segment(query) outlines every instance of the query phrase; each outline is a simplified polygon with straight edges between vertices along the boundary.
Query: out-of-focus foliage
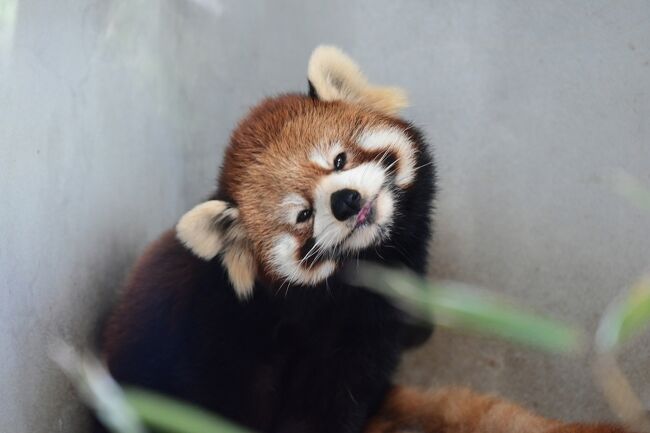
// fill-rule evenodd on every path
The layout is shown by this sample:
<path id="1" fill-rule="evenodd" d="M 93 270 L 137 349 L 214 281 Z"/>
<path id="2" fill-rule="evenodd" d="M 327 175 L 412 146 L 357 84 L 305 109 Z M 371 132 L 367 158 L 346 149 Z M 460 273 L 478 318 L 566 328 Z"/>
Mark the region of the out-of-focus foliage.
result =
<path id="1" fill-rule="evenodd" d="M 0 66 L 7 62 L 13 49 L 13 41 L 16 27 L 18 6 L 18 0 L 0 0 Z"/>
<path id="2" fill-rule="evenodd" d="M 95 413 L 98 419 L 111 431 L 115 433 L 146 433 L 145 429 L 134 409 L 127 401 L 123 390 L 113 379 L 103 365 L 92 355 L 79 353 L 64 342 L 58 341 L 52 345 L 50 356 L 59 366 L 68 377 L 77 390 L 80 397 Z"/>
<path id="3" fill-rule="evenodd" d="M 631 288 L 629 292 L 624 297 L 610 305 L 602 319 L 596 337 L 596 347 L 601 352 L 614 351 L 624 343 L 637 334 L 650 323 L 650 277 L 646 277 Z"/>
<path id="4" fill-rule="evenodd" d="M 626 423 L 630 430 L 645 433 L 650 433 L 650 419 L 644 405 L 639 398 L 617 361 L 617 355 L 625 344 L 647 327 L 650 322 L 650 277 L 645 277 L 622 296 L 612 302 L 601 319 L 594 341 L 596 356 L 594 363 L 595 380 L 602 390 L 604 395 L 614 412 Z M 614 179 L 615 190 L 633 205 L 650 212 L 650 190 L 636 178 L 625 172 L 619 172 Z"/>
<path id="5" fill-rule="evenodd" d="M 409 312 L 423 318 L 447 327 L 490 335 L 553 352 L 576 352 L 581 348 L 582 334 L 579 329 L 556 320 L 547 319 L 510 305 L 490 294 L 461 284 L 448 282 L 431 283 L 409 271 L 390 269 L 364 262 L 348 274 L 353 283 L 372 288 L 388 296 Z"/>
<path id="6" fill-rule="evenodd" d="M 557 353 L 575 353 L 584 349 L 584 333 L 576 327 L 533 314 L 491 294 L 465 285 L 449 282 L 430 282 L 407 270 L 395 270 L 368 263 L 362 263 L 346 274 L 351 283 L 375 289 L 412 314 L 447 327 L 494 336 L 518 343 Z M 63 343 L 59 343 L 52 352 L 52 357 L 66 373 L 87 405 L 95 411 L 99 419 L 114 433 L 145 433 L 144 425 L 172 433 L 244 433 L 248 431 L 202 409 L 148 391 L 137 389 L 122 390 L 95 357 L 79 354 Z M 638 283 L 624 296 L 612 303 L 603 316 L 595 338 L 596 357 L 595 362 L 596 379 L 613 409 L 633 431 L 650 432 L 650 424 L 643 406 L 616 361 L 616 354 L 623 344 L 642 331 L 650 322 L 650 276 Z M 650 191 L 629 175 L 623 174 L 617 178 L 617 191 L 636 205 L 650 210 Z"/>
<path id="7" fill-rule="evenodd" d="M 145 425 L 171 433 L 247 433 L 248 431 L 200 408 L 151 392 L 133 388 L 124 390 L 114 381 L 107 370 L 97 359 L 90 355 L 82 355 L 63 342 L 56 342 L 51 351 L 51 357 L 63 370 L 76 388 L 83 401 L 94 410 L 99 420 L 113 433 L 146 433 Z"/>
<path id="8" fill-rule="evenodd" d="M 164 396 L 140 389 L 126 389 L 126 398 L 146 425 L 169 432 L 186 433 L 248 433 L 246 429 L 235 425 L 214 414 L 199 408 Z"/>

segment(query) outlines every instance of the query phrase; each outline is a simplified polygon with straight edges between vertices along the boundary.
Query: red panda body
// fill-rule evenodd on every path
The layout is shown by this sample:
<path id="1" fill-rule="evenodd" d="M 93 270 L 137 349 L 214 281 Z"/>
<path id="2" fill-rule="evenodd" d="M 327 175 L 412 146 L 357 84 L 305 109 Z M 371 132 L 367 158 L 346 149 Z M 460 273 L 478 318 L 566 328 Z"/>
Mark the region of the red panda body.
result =
<path id="1" fill-rule="evenodd" d="M 309 76 L 313 94 L 284 95 L 261 102 L 237 127 L 226 152 L 217 190 L 210 199 L 188 212 L 175 228 L 156 241 L 136 264 L 106 328 L 103 349 L 110 371 L 119 382 L 150 388 L 202 406 L 259 432 L 359 432 L 378 408 L 391 385 L 391 378 L 403 350 L 424 341 L 431 329 L 418 324 L 377 293 L 350 285 L 341 276 L 343 266 L 357 258 L 392 266 L 405 266 L 422 275 L 426 268 L 434 184 L 432 160 L 421 133 L 410 124 L 392 115 L 403 102 L 396 90 L 370 86 L 347 57 L 326 47 L 312 57 Z"/>

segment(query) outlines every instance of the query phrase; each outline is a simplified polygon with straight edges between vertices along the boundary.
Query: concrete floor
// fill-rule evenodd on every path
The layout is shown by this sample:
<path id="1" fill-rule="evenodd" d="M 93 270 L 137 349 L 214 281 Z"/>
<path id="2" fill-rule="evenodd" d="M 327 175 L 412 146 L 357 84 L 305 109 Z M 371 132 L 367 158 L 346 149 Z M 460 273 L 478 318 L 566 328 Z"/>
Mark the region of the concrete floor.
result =
<path id="1" fill-rule="evenodd" d="M 82 432 L 84 420 L 64 378 L 46 358 L 45 347 L 54 335 L 82 344 L 92 341 L 98 321 L 132 260 L 149 241 L 210 190 L 229 131 L 248 107 L 264 95 L 306 88 L 306 60 L 317 43 L 336 43 L 355 57 L 374 81 L 404 86 L 411 93 L 412 107 L 404 114 L 424 129 L 435 149 L 440 175 L 432 274 L 486 287 L 520 301 L 539 312 L 582 325 L 592 331 L 608 301 L 648 269 L 650 261 L 650 217 L 614 193 L 611 176 L 621 169 L 650 185 L 650 4 L 646 1 L 396 1 L 384 0 L 309 2 L 300 1 L 132 0 L 0 0 L 0 269 L 0 351 L 2 355 L 0 415 L 0 432 Z M 590 379 L 587 360 L 553 356 L 493 340 L 440 330 L 429 345 L 408 357 L 400 375 L 404 381 L 432 386 L 454 382 L 500 393 L 549 415 L 570 419 L 612 417 Z M 624 364 L 646 402 L 650 402 L 647 339 L 625 351 Z"/>

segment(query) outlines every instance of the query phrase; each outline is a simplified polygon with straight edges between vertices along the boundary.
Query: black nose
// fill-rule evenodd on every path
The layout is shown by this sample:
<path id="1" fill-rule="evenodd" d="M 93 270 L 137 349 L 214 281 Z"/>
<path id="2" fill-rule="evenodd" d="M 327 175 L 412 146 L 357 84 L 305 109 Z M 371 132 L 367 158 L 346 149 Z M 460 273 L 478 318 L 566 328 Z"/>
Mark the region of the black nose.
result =
<path id="1" fill-rule="evenodd" d="M 338 221 L 343 221 L 353 215 L 357 214 L 361 208 L 361 203 L 360 205 L 361 197 L 358 191 L 348 189 L 343 189 L 333 193 L 331 196 L 331 207 L 333 214 Z"/>

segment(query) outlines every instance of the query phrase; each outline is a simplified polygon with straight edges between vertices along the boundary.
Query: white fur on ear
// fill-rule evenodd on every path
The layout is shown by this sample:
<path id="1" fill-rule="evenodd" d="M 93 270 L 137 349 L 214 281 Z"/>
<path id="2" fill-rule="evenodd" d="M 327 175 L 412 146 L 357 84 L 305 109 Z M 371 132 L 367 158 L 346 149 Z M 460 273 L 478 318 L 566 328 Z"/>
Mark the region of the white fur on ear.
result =
<path id="1" fill-rule="evenodd" d="M 239 215 L 238 210 L 225 202 L 217 200 L 211 200 L 198 205 L 182 216 L 176 227 L 176 236 L 185 246 L 201 259 L 210 260 L 222 252 L 222 262 L 228 272 L 229 278 L 239 298 L 247 298 L 252 295 L 256 272 L 256 265 L 250 244 L 243 229 L 237 220 Z"/>
<path id="2" fill-rule="evenodd" d="M 223 233 L 217 229 L 217 222 L 224 212 L 228 207 L 226 202 L 215 200 L 211 200 L 198 205 L 182 216 L 176 227 L 177 238 L 189 249 L 196 255 L 201 258 L 206 260 L 210 260 L 216 256 L 222 249 L 224 241 Z"/>
<path id="3" fill-rule="evenodd" d="M 405 93 L 401 88 L 376 86 L 370 84 L 355 62 L 339 49 L 333 46 L 321 45 L 314 50 L 309 61 L 308 70 L 308 78 L 315 90 L 319 99 L 326 101 L 344 100 L 348 102 L 361 104 L 378 111 L 392 115 L 408 105 L 408 101 Z"/>

